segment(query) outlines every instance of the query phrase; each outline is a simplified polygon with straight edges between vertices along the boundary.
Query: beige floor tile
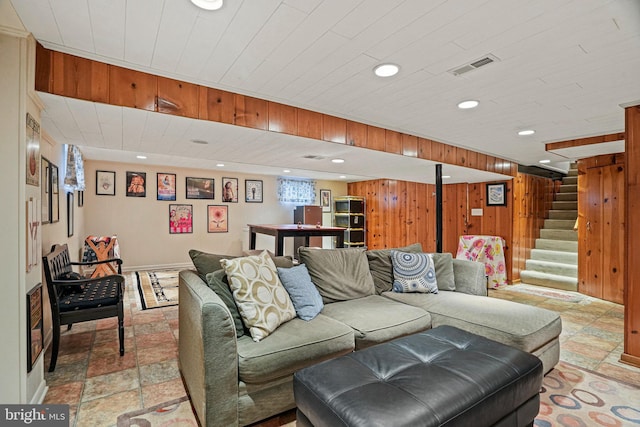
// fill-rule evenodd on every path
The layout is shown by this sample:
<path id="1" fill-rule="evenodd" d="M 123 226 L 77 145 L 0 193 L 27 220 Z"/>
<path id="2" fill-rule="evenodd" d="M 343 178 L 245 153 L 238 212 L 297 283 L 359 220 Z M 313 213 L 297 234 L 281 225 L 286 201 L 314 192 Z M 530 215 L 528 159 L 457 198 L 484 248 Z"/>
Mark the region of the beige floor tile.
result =
<path id="1" fill-rule="evenodd" d="M 138 390 L 140 383 L 138 376 L 138 369 L 132 368 L 112 373 L 88 378 L 85 384 L 84 391 L 82 397 L 82 402 L 84 402 L 112 395 L 120 392 L 132 390 Z"/>

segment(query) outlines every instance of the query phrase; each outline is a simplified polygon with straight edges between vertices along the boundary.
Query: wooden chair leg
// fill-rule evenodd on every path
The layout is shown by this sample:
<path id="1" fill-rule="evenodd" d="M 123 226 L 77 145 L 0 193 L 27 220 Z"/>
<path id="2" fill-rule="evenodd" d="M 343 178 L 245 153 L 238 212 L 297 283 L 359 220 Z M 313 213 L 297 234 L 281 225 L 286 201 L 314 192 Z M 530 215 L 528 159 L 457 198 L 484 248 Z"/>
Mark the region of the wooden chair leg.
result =
<path id="1" fill-rule="evenodd" d="M 60 326 L 58 322 L 54 322 L 53 329 L 52 345 L 51 358 L 49 367 L 48 371 L 52 373 L 55 369 L 59 349 L 60 333 Z"/>
<path id="2" fill-rule="evenodd" d="M 125 351 L 124 348 L 124 318 L 123 303 L 121 302 L 119 303 L 118 312 L 119 310 L 118 317 L 118 329 L 120 349 L 120 356 L 123 356 Z"/>

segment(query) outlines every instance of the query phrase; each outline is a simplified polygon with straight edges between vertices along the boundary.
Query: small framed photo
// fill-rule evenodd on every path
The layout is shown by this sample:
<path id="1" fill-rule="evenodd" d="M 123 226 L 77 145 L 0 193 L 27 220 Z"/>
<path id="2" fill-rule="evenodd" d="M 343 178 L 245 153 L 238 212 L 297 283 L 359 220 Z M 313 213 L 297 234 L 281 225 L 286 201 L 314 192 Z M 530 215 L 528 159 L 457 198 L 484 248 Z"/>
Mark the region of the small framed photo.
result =
<path id="1" fill-rule="evenodd" d="M 110 171 L 96 170 L 96 195 L 106 195 L 115 196 L 115 189 L 116 171 Z"/>
<path id="2" fill-rule="evenodd" d="M 74 233 L 74 192 L 68 192 L 67 195 L 67 236 L 72 237 Z"/>
<path id="3" fill-rule="evenodd" d="M 40 174 L 39 159 L 40 155 L 39 151 L 40 145 L 40 126 L 36 120 L 27 112 L 26 123 L 26 128 L 27 142 L 26 147 L 27 151 L 26 160 L 26 183 L 35 186 L 40 186 Z"/>
<path id="4" fill-rule="evenodd" d="M 245 180 L 245 203 L 263 203 L 263 180 Z"/>
<path id="5" fill-rule="evenodd" d="M 78 207 L 83 207 L 84 203 L 84 191 L 78 191 L 78 195 L 77 200 Z"/>
<path id="6" fill-rule="evenodd" d="M 224 205 L 207 205 L 207 231 L 210 233 L 221 233 L 228 232 L 228 206 Z"/>
<path id="7" fill-rule="evenodd" d="M 238 203 L 238 178 L 232 178 L 222 177 L 222 201 L 225 202 Z"/>
<path id="8" fill-rule="evenodd" d="M 134 172 L 126 171 L 126 197 L 146 197 L 146 172 Z"/>
<path id="9" fill-rule="evenodd" d="M 50 164 L 51 182 L 51 223 L 59 222 L 60 216 L 60 211 L 59 178 L 59 170 L 57 166 L 52 163 Z"/>
<path id="10" fill-rule="evenodd" d="M 189 204 L 169 204 L 169 228 L 170 234 L 178 234 L 193 233 L 193 205 Z"/>
<path id="11" fill-rule="evenodd" d="M 213 200 L 215 195 L 214 186 L 215 182 L 213 178 L 204 178 L 186 177 L 186 199 L 208 199 Z"/>
<path id="12" fill-rule="evenodd" d="M 320 204 L 322 207 L 322 211 L 325 212 L 331 212 L 331 190 L 325 189 L 321 189 L 320 192 Z"/>
<path id="13" fill-rule="evenodd" d="M 174 201 L 176 200 L 176 174 L 168 173 L 157 173 L 157 200 Z"/>
<path id="14" fill-rule="evenodd" d="M 50 175 L 50 163 L 43 155 L 41 158 L 41 203 L 41 218 L 42 224 L 47 224 L 51 222 L 51 193 L 50 188 L 51 184 Z"/>
<path id="15" fill-rule="evenodd" d="M 486 202 L 487 206 L 506 206 L 507 202 L 506 195 L 506 183 L 496 183 L 492 184 L 486 184 Z"/>
<path id="16" fill-rule="evenodd" d="M 30 372 L 43 349 L 44 340 L 43 333 L 43 311 L 42 284 L 39 283 L 27 293 L 27 372 Z"/>

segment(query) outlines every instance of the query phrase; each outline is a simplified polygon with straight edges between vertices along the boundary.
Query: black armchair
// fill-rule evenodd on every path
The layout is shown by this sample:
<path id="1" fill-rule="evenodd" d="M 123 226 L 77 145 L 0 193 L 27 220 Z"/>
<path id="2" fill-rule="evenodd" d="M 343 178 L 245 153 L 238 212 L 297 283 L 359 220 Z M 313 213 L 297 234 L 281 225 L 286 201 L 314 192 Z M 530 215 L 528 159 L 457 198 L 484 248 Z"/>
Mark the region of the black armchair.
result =
<path id="1" fill-rule="evenodd" d="M 124 318 L 123 299 L 125 278 L 121 274 L 122 259 L 112 259 L 90 262 L 71 262 L 67 244 L 52 246 L 51 252 L 43 257 L 44 271 L 52 313 L 53 333 L 52 351 L 49 372 L 54 371 L 57 360 L 60 338 L 60 329 L 62 325 L 68 325 L 67 329 L 71 329 L 73 323 L 118 316 L 119 348 L 120 356 L 124 355 Z M 118 274 L 88 279 L 73 271 L 72 266 L 88 266 L 104 263 L 116 263 L 118 267 Z"/>

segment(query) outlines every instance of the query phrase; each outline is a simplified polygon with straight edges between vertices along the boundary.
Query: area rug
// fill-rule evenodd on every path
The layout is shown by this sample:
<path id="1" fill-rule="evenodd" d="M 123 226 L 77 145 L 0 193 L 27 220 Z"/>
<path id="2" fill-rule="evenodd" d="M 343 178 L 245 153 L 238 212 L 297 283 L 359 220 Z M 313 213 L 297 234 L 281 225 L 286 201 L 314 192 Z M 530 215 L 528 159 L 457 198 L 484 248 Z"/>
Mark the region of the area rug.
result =
<path id="1" fill-rule="evenodd" d="M 189 401 L 187 396 L 151 407 L 130 412 L 117 416 L 117 427 L 131 427 L 135 426 L 144 427 L 177 426 L 192 426 L 197 427 L 198 424 L 194 415 Z"/>
<path id="2" fill-rule="evenodd" d="M 640 387 L 620 382 L 596 373 L 561 361 L 557 366 L 544 377 L 542 389 L 540 411 L 534 423 L 535 427 L 568 426 L 640 426 Z"/>
<path id="3" fill-rule="evenodd" d="M 499 291 L 512 291 L 530 294 L 531 295 L 535 295 L 547 298 L 557 299 L 562 301 L 578 303 L 584 300 L 586 296 L 573 292 L 560 290 L 556 290 L 548 288 L 533 285 L 521 284 L 515 285 L 508 285 L 500 288 Z"/>
<path id="4" fill-rule="evenodd" d="M 163 270 L 161 271 L 144 271 L 136 272 L 140 300 L 143 310 L 161 307 L 173 306 L 178 304 L 178 276 L 179 272 L 176 270 Z"/>

